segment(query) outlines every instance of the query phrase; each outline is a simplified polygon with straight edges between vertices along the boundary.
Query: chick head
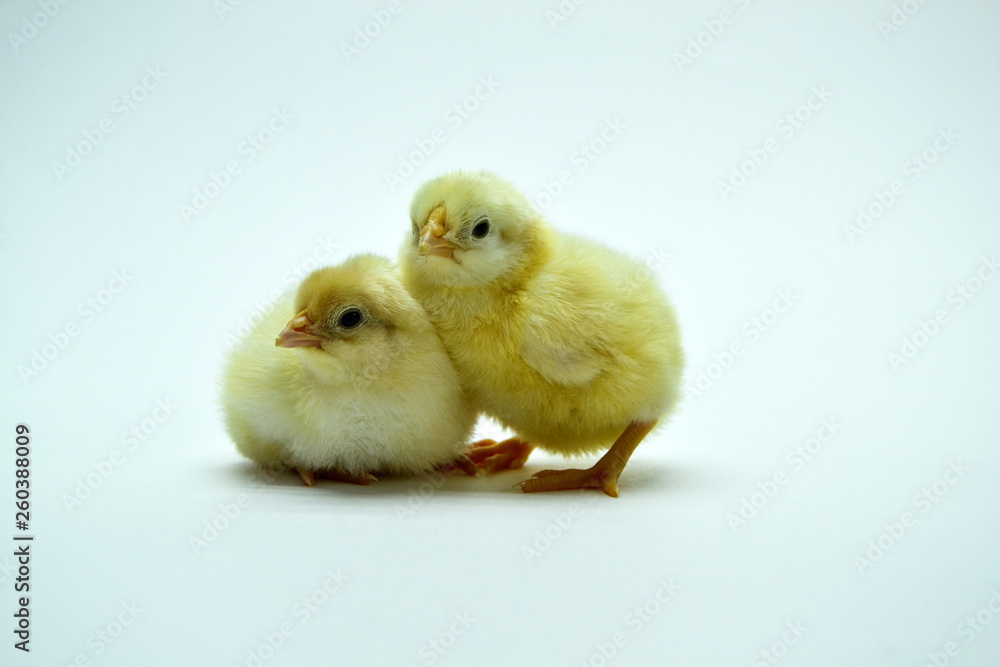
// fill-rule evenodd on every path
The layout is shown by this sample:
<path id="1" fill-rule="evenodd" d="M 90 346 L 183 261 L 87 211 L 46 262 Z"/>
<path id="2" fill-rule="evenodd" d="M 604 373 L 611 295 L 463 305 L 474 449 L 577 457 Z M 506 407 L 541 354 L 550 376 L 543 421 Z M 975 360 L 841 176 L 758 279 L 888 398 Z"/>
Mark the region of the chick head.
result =
<path id="1" fill-rule="evenodd" d="M 403 246 L 401 259 L 407 266 L 420 272 L 422 277 L 432 283 L 478 285 L 492 282 L 527 262 L 538 241 L 542 224 L 540 215 L 525 196 L 506 180 L 487 172 L 468 172 L 456 171 L 428 181 L 417 190 L 411 204 L 412 233 Z"/>
<path id="2" fill-rule="evenodd" d="M 418 308 L 398 281 L 388 260 L 374 255 L 361 255 L 352 258 L 340 265 L 318 269 L 307 276 L 298 289 L 295 300 L 295 317 L 291 319 L 275 341 L 275 346 L 290 348 L 306 348 L 308 353 L 328 353 L 339 357 L 357 354 L 362 347 L 374 343 L 384 343 L 388 335 L 397 329 L 411 329 L 420 322 Z"/>

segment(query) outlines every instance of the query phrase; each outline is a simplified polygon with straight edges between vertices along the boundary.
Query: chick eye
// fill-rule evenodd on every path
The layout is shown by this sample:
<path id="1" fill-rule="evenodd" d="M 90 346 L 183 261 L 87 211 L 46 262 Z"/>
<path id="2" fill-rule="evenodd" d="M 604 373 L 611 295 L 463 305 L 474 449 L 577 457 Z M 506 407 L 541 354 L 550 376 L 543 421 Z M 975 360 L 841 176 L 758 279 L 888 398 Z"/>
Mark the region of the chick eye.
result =
<path id="1" fill-rule="evenodd" d="M 360 324 L 363 318 L 361 311 L 355 308 L 351 308 L 341 314 L 338 320 L 338 325 L 343 328 L 348 329 L 354 328 Z"/>
<path id="2" fill-rule="evenodd" d="M 476 224 L 473 229 L 472 232 L 473 237 L 478 238 L 482 238 L 486 236 L 489 232 L 490 226 L 488 221 L 484 220 Z"/>

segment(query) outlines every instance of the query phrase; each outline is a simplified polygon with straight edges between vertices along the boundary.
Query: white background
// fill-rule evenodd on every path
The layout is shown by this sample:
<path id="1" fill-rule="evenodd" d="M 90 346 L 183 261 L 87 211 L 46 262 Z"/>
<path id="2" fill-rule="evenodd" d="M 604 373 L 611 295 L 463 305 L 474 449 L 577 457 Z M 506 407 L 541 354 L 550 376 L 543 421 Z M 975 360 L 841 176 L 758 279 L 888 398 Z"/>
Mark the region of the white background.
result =
<path id="1" fill-rule="evenodd" d="M 0 541 L 13 536 L 14 424 L 31 427 L 31 654 L 13 650 L 14 547 L 0 547 L 0 663 L 42 665 L 275 665 L 925 665 L 995 665 L 1000 656 L 1000 576 L 999 280 L 987 266 L 998 254 L 1000 6 L 993 2 L 838 2 L 585 2 L 562 20 L 557 1 L 483 4 L 402 0 L 388 25 L 369 24 L 386 3 L 243 3 L 227 13 L 206 0 L 179 2 L 48 2 L 5 2 L 0 17 L 0 272 L 3 372 Z M 368 488 L 328 483 L 305 489 L 289 473 L 262 484 L 238 455 L 220 423 L 216 382 L 231 339 L 271 293 L 295 286 L 296 273 L 367 250 L 392 256 L 408 229 L 408 198 L 423 180 L 459 167 L 496 169 L 537 200 L 552 223 L 632 253 L 656 271 L 682 319 L 690 392 L 670 424 L 643 443 L 623 476 L 618 500 L 592 492 L 522 495 L 510 486 L 541 468 L 575 464 L 536 452 L 525 469 L 482 480 L 385 479 Z M 801 466 L 787 458 L 814 438 L 825 419 L 838 426 Z M 240 170 L 220 189 L 211 180 L 232 160 Z M 352 54 L 343 51 L 366 26 L 376 36 Z M 276 134 L 268 128 L 276 110 L 292 117 Z M 861 207 L 880 215 L 852 232 Z M 267 142 L 250 160 L 248 136 Z"/>

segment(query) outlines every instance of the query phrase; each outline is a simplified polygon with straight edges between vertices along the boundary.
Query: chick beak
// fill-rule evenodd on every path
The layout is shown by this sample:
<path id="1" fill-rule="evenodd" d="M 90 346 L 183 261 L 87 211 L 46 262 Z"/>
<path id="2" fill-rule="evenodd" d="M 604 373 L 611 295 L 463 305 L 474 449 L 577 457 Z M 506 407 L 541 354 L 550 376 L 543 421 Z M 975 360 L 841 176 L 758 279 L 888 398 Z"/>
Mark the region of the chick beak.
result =
<path id="1" fill-rule="evenodd" d="M 458 246 L 443 238 L 448 229 L 445 222 L 446 216 L 446 210 L 443 204 L 437 207 L 429 214 L 427 222 L 421 231 L 419 250 L 420 254 L 429 256 L 434 255 L 453 259 L 454 249 Z"/>
<path id="2" fill-rule="evenodd" d="M 275 346 L 288 348 L 305 347 L 321 347 L 322 338 L 311 331 L 313 323 L 309 318 L 305 309 L 290 320 L 283 331 L 279 335 L 275 342 Z"/>

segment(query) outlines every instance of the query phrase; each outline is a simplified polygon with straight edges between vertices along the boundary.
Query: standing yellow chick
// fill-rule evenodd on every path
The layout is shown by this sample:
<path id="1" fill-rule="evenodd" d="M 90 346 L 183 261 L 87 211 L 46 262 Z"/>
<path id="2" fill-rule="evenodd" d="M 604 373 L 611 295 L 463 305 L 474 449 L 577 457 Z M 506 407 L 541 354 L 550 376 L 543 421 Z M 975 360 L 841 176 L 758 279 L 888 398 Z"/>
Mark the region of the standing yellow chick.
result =
<path id="1" fill-rule="evenodd" d="M 403 288 L 389 260 L 372 255 L 360 255 L 336 267 L 321 268 L 306 277 L 295 295 L 285 295 L 261 320 L 232 353 L 223 378 L 222 397 L 227 427 L 240 452 L 258 463 L 295 467 L 306 484 L 312 486 L 317 476 L 364 485 L 375 481 L 374 472 L 416 473 L 449 463 L 462 464 L 476 414 L 461 389 L 459 378 L 423 309 Z"/>
<path id="2" fill-rule="evenodd" d="M 610 496 L 618 496 L 618 478 L 637 445 L 678 400 L 683 361 L 678 324 L 667 299 L 643 265 L 603 245 L 552 230 L 523 194 L 506 181 L 492 174 L 454 172 L 427 182 L 415 193 L 411 208 L 412 233 L 401 249 L 400 268 L 404 284 L 428 312 L 476 407 L 516 432 L 519 437 L 483 448 L 476 458 L 492 455 L 516 468 L 534 445 L 568 456 L 611 448 L 590 470 L 542 471 L 520 485 L 525 492 L 598 487 Z"/>

